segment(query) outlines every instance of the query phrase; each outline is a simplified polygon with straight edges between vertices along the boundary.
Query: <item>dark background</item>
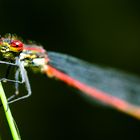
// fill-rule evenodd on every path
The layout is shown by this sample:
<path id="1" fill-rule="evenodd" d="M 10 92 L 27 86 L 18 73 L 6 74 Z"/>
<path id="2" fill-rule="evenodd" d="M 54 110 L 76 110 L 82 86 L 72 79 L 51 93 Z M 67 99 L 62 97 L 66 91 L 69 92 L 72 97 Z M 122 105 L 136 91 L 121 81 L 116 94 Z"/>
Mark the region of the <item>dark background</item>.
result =
<path id="1" fill-rule="evenodd" d="M 73 0 L 69 1 L 59 0 L 54 0 L 50 1 L 44 0 L 26 0 L 22 1 L 18 0 L 10 1 L 1 0 L 0 5 L 0 32 L 3 36 L 6 33 L 15 33 L 20 36 L 25 40 L 31 39 L 43 45 L 45 49 L 69 54 L 90 62 L 119 68 L 128 71 L 135 73 L 140 74 L 140 54 L 139 56 L 140 48 L 140 5 L 138 1 L 130 0 L 93 0 Z M 29 99 L 12 104 L 11 109 L 14 117 L 18 125 L 22 139 L 25 140 L 39 140 L 43 139 L 52 140 L 57 140 L 62 139 L 72 140 L 84 139 L 82 140 L 111 139 L 136 139 L 139 137 L 140 125 L 140 121 L 115 110 L 89 102 L 82 97 L 74 90 L 61 82 L 50 79 L 43 75 L 39 74 L 35 74 L 29 71 L 28 73 L 32 89 L 32 95 Z M 5 119 L 3 111 L 1 107 L 0 116 L 0 133 L 3 140 L 10 140 L 11 136 Z M 5 86 L 6 92 L 14 92 L 7 87 L 10 85 Z"/>

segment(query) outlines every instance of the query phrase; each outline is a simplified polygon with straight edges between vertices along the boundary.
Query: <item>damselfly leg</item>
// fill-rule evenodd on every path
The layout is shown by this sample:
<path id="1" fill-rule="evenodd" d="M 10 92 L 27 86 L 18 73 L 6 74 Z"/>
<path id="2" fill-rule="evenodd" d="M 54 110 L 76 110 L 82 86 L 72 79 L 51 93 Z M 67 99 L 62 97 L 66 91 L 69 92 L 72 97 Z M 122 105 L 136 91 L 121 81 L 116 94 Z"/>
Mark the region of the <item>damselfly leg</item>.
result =
<path id="1" fill-rule="evenodd" d="M 15 63 L 12 63 L 4 61 L 0 61 L 0 64 L 5 64 L 11 66 L 17 66 L 18 68 L 16 71 L 15 76 L 15 80 L 13 80 L 6 78 L 1 78 L 0 81 L 5 82 L 11 82 L 15 83 L 15 94 L 14 94 L 8 98 L 8 103 L 12 103 L 22 99 L 28 98 L 31 94 L 31 89 L 27 74 L 27 73 L 24 67 L 24 62 L 21 62 L 18 57 L 17 57 L 15 61 Z M 22 96 L 18 98 L 15 97 L 18 95 L 19 91 L 18 86 L 19 88 L 19 84 L 24 84 L 24 82 L 27 89 L 27 95 Z M 19 76 L 21 79 L 22 80 L 19 80 Z M 15 98 L 17 99 L 14 99 Z"/>
<path id="2" fill-rule="evenodd" d="M 17 82 L 15 82 L 15 94 L 8 98 L 8 102 L 9 101 L 8 103 L 11 103 L 21 100 L 27 98 L 31 95 L 31 89 L 29 81 L 26 70 L 25 70 L 24 66 L 24 62 L 22 62 L 18 59 L 16 60 L 19 67 L 16 72 L 15 75 L 15 81 L 19 81 Z M 18 94 L 19 92 L 19 88 L 18 90 L 19 84 L 23 84 L 24 82 L 27 90 L 27 94 L 18 98 L 14 99 Z M 19 80 L 19 76 L 20 76 L 22 80 L 20 82 Z"/>

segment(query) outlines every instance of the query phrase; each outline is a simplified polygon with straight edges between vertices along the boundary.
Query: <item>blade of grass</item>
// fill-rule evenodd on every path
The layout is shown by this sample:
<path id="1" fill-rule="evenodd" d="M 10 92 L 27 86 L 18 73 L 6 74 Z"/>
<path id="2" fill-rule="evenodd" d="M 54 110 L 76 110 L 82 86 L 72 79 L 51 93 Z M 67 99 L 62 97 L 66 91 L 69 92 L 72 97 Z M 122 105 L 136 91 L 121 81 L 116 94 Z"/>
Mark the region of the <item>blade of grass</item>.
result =
<path id="1" fill-rule="evenodd" d="M 9 107 L 8 104 L 6 96 L 1 83 L 0 81 L 0 96 L 4 109 L 5 114 L 8 122 L 8 124 L 10 128 L 11 133 L 13 138 L 13 140 L 21 140 L 20 135 L 19 137 L 18 129 L 17 131 L 16 126 L 12 115 Z"/>

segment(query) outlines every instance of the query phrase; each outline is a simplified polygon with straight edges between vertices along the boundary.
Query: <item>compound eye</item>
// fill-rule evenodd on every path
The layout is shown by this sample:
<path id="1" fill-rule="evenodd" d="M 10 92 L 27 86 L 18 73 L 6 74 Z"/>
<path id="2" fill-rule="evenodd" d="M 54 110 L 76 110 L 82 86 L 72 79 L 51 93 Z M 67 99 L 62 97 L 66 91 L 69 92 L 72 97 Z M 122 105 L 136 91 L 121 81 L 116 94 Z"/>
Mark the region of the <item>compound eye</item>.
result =
<path id="1" fill-rule="evenodd" d="M 19 51 L 22 51 L 23 49 L 23 43 L 21 41 L 17 40 L 13 40 L 13 42 L 12 40 L 10 44 L 11 46 L 11 47 L 15 48 Z"/>

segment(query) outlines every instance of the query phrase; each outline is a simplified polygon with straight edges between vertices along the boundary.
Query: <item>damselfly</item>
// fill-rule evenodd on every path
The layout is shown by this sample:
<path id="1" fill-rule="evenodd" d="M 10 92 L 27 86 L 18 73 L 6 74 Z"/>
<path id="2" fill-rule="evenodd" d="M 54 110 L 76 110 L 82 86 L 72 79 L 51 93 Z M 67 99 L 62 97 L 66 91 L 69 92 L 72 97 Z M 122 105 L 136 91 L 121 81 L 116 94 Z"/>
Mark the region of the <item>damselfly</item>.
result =
<path id="1" fill-rule="evenodd" d="M 31 94 L 31 90 L 30 85 L 25 67 L 29 67 L 34 71 L 38 70 L 42 73 L 46 74 L 50 77 L 54 77 L 83 92 L 83 94 L 88 96 L 93 99 L 97 100 L 103 103 L 133 116 L 140 119 L 140 85 L 139 87 L 140 82 L 140 78 L 132 75 L 109 68 L 103 68 L 96 65 L 93 65 L 71 56 L 55 52 L 47 51 L 41 46 L 34 44 L 23 44 L 22 41 L 15 36 L 9 35 L 1 38 L 0 43 L 0 51 L 5 61 L 0 61 L 0 63 L 5 63 L 3 64 L 18 66 L 18 68 L 15 73 L 15 80 L 4 78 L 0 80 L 6 80 L 11 82 L 15 82 L 15 87 L 16 91 L 14 95 L 9 98 L 10 103 L 18 100 L 28 98 Z M 27 95 L 14 99 L 18 92 L 18 84 L 25 83 L 28 93 Z M 19 77 L 21 77 L 21 81 L 20 82 Z"/>

